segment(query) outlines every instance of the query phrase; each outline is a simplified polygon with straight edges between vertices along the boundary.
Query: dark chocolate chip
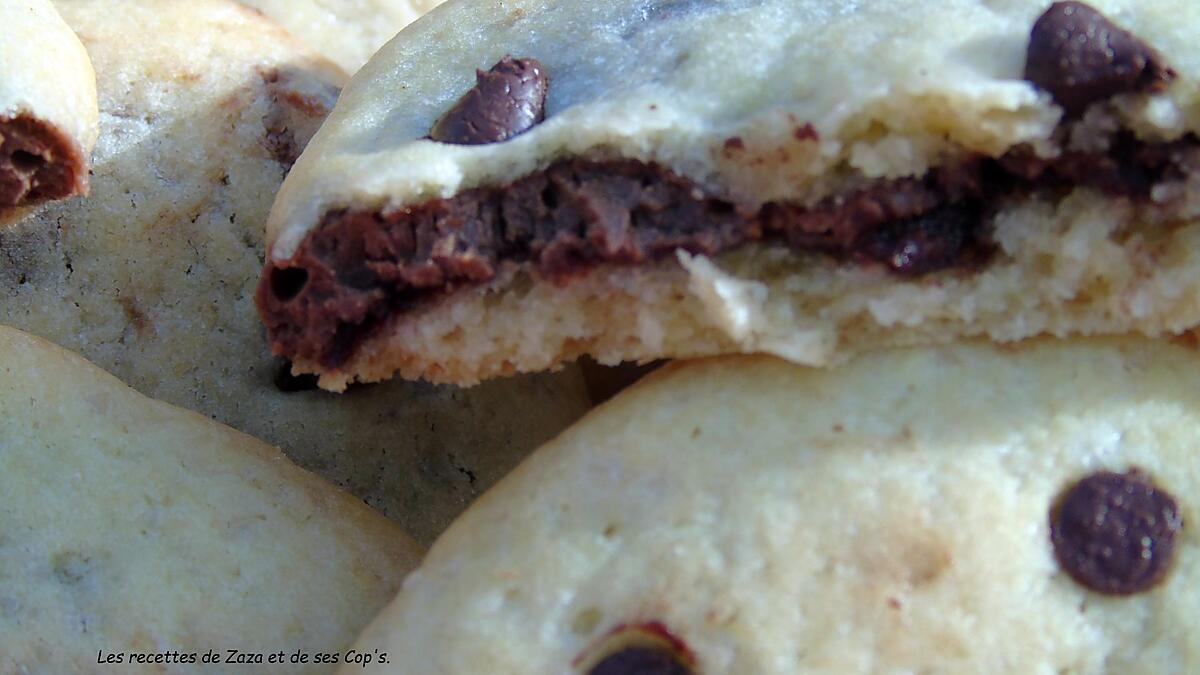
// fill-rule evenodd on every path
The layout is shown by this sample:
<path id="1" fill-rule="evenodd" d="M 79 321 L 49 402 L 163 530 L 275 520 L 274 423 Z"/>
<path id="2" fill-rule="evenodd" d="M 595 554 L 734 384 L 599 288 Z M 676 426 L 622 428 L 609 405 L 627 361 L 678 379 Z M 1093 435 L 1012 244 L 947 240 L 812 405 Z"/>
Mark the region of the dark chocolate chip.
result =
<path id="1" fill-rule="evenodd" d="M 516 59 L 506 56 L 486 72 L 477 70 L 477 82 L 433 127 L 430 134 L 432 140 L 454 144 L 472 145 L 502 142 L 525 132 L 544 119 L 548 81 L 543 66 L 536 59 Z"/>
<path id="2" fill-rule="evenodd" d="M 1035 22 L 1027 51 L 1024 78 L 1049 92 L 1070 116 L 1079 116 L 1090 105 L 1121 93 L 1160 91 L 1176 76 L 1164 63 L 1159 54 L 1144 42 L 1112 23 L 1095 9 L 1081 2 L 1056 2 Z"/>
<path id="3" fill-rule="evenodd" d="M 867 234 L 859 250 L 867 257 L 886 264 L 896 273 L 906 275 L 919 275 L 959 265 L 962 261 L 962 252 L 967 248 L 973 233 L 978 230 L 981 217 L 979 209 L 970 202 L 943 206 L 916 218 L 888 224 Z"/>
<path id="4" fill-rule="evenodd" d="M 1183 526 L 1180 510 L 1174 498 L 1164 490 L 1155 486 L 1145 474 L 1133 469 L 1129 473 L 1097 472 L 1078 482 L 1063 494 L 1051 510 L 1050 517 L 1051 538 L 1059 564 L 1078 583 L 1099 593 L 1125 595 L 1146 591 L 1162 580 L 1169 570 L 1174 551 L 1176 536 Z"/>
<path id="5" fill-rule="evenodd" d="M 318 390 L 318 376 L 311 374 L 294 375 L 292 371 L 292 363 L 284 358 L 279 364 L 273 379 L 274 384 L 278 390 L 284 393 L 291 393 Z"/>
<path id="6" fill-rule="evenodd" d="M 667 647 L 629 646 L 605 657 L 588 671 L 588 675 L 691 675 L 694 671 L 679 659 L 675 653 Z"/>

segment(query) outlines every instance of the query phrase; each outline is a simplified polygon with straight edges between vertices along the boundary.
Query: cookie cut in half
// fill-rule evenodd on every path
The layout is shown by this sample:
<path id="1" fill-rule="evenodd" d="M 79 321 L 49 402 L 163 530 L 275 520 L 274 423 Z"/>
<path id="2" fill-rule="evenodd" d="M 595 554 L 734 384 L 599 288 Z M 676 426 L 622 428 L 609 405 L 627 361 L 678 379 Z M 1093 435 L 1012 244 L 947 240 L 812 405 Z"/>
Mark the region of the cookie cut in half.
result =
<path id="1" fill-rule="evenodd" d="M 167 672 L 246 672 L 229 650 L 245 653 L 343 652 L 419 559 L 421 551 L 399 528 L 349 495 L 291 464 L 277 449 L 199 415 L 142 396 L 78 356 L 28 334 L 0 326 L 0 516 L 0 673 Z M 279 667 L 289 672 L 326 672 L 311 663 Z M 204 665 L 197 659 L 211 649 L 220 653 L 219 665 Z"/>
<path id="2" fill-rule="evenodd" d="M 980 340 L 874 352 L 832 369 L 811 369 L 765 356 L 729 356 L 665 366 L 601 407 L 533 456 L 473 506 L 436 542 L 395 600 L 358 639 L 355 649 L 390 653 L 393 662 L 365 670 L 370 673 L 641 675 L 960 673 L 1162 674 L 1200 672 L 1200 462 L 1200 356 L 1194 349 L 1146 339 L 1108 338 L 1043 339 L 1007 346 Z"/>
<path id="3" fill-rule="evenodd" d="M 5 36 L 0 42 L 0 225 L 13 208 L 87 193 L 89 159 L 98 134 L 98 108 L 95 75 L 87 53 L 77 36 L 58 14 L 50 0 L 7 0 L 0 4 L 0 20 Z"/>
<path id="4" fill-rule="evenodd" d="M 546 369 L 588 353 L 602 363 L 735 352 L 768 352 L 799 363 L 825 365 L 864 349 L 977 335 L 1005 341 L 1043 333 L 1174 332 L 1200 323 L 1200 178 L 1199 4 L 1169 0 L 1096 2 L 871 0 L 835 6 L 819 0 L 608 0 L 601 2 L 449 2 L 396 37 L 356 76 L 280 191 L 268 224 L 269 253 L 257 298 L 273 349 L 332 389 L 394 375 L 465 384 L 508 373 Z"/>
<path id="5" fill-rule="evenodd" d="M 481 491 L 524 457 L 591 407 L 578 372 L 510 378 L 464 392 L 401 381 L 356 389 L 350 402 L 317 389 L 315 376 L 292 376 L 290 363 L 271 355 L 253 301 L 263 262 L 265 221 L 286 173 L 334 105 L 345 77 L 336 67 L 271 20 L 230 0 L 59 0 L 57 8 L 86 45 L 97 74 L 102 123 L 89 197 L 47 204 L 8 227 L 0 237 L 0 322 L 45 338 L 78 353 L 147 396 L 196 411 L 284 449 L 291 459 L 349 490 L 400 523 L 421 542 L 431 541 Z M 130 49 L 130 25 L 139 27 L 138 49 Z"/>

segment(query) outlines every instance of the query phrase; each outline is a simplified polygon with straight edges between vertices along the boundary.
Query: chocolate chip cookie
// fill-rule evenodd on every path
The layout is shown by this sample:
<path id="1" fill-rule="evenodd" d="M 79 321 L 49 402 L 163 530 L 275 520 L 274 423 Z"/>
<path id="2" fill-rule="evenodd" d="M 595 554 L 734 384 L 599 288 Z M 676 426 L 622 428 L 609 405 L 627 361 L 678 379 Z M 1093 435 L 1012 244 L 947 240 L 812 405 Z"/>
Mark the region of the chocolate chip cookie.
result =
<path id="1" fill-rule="evenodd" d="M 660 674 L 1035 673 L 1186 673 L 1197 672 L 1200 559 L 1195 530 L 1200 520 L 1200 355 L 1193 348 L 1142 339 L 1039 340 L 1000 347 L 985 341 L 875 352 L 830 369 L 809 369 L 767 356 L 731 356 L 664 366 L 534 454 L 439 538 L 392 605 L 358 638 L 357 649 L 404 654 L 405 659 L 367 673 Z"/>
<path id="2" fill-rule="evenodd" d="M 734 352 L 767 352 L 804 364 L 825 365 L 883 345 L 940 342 L 974 334 L 1007 341 L 1038 334 L 1172 333 L 1200 324 L 1200 253 L 1194 244 L 1199 204 L 1200 46 L 1192 37 L 1200 6 L 1171 0 L 1101 2 L 872 0 L 835 6 L 816 0 L 451 3 L 402 33 L 358 74 L 280 192 L 268 224 L 269 254 L 257 293 L 272 348 L 331 389 L 393 376 L 468 383 L 503 374 L 539 370 L 587 354 L 604 363 Z"/>

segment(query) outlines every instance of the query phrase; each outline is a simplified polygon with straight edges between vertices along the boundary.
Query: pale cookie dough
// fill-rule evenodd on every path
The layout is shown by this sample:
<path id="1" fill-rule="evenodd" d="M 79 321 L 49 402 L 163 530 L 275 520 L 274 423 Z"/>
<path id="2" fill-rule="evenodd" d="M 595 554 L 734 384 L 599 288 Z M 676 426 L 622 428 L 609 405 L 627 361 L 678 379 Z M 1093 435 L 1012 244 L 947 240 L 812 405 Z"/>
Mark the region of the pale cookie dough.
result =
<path id="1" fill-rule="evenodd" d="M 345 653 L 355 635 L 398 588 L 403 577 L 419 560 L 421 549 L 396 526 L 351 496 L 291 464 L 276 448 L 195 414 L 142 396 L 78 356 L 20 331 L 0 326 L 0 511 L 0 673 L 329 672 L 330 666 L 224 664 L 229 648 L 250 654 L 307 652 Z M 222 663 L 203 665 L 199 659 L 210 649 L 220 652 Z M 130 653 L 166 656 L 148 664 L 135 662 Z M 118 653 L 122 661 L 103 661 Z"/>
<path id="2" fill-rule="evenodd" d="M 536 447 L 580 416 L 590 405 L 577 372 L 526 378 L 469 391 L 404 384 L 356 389 L 341 399 L 319 391 L 305 378 L 294 378 L 268 350 L 252 300 L 263 257 L 263 223 L 285 172 L 335 101 L 342 74 L 274 23 L 232 1 L 66 0 L 58 8 L 87 45 L 99 75 L 102 128 L 89 199 L 49 205 L 0 234 L 0 321 L 47 338 L 82 354 L 144 394 L 197 411 L 278 446 L 301 465 L 341 485 L 399 521 L 418 539 L 427 543 L 480 492 Z"/>
<path id="3" fill-rule="evenodd" d="M 310 46 L 328 57 L 349 73 L 353 73 L 366 63 L 373 53 L 403 28 L 441 3 L 444 0 L 238 0 L 244 4 L 260 11 L 278 22 Z"/>
<path id="4" fill-rule="evenodd" d="M 14 216 L 11 209 L 87 193 L 89 159 L 98 134 L 98 113 L 95 75 L 86 50 L 49 0 L 4 0 L 0 5 L 0 26 L 5 35 L 0 41 L 0 225 Z"/>
<path id="5" fill-rule="evenodd" d="M 1071 673 L 1075 675 L 1195 673 L 1200 669 L 1200 461 L 1200 353 L 1153 340 L 1095 339 L 996 346 L 980 342 L 872 353 L 834 369 L 810 369 L 765 356 L 736 356 L 665 366 L 541 449 L 464 514 L 436 543 L 396 599 L 358 639 L 357 648 L 404 656 L 373 673 L 634 674 Z"/>
<path id="6" fill-rule="evenodd" d="M 1097 0 L 1093 6 L 1044 0 L 872 0 L 832 4 L 823 0 L 609 0 L 590 2 L 450 2 L 404 31 L 357 74 L 277 197 L 268 225 L 269 254 L 258 299 L 273 348 L 332 388 L 394 376 L 463 383 L 546 368 L 588 353 L 603 363 L 731 352 L 769 352 L 800 363 L 828 365 L 864 349 L 982 335 L 1005 341 L 1041 334 L 1172 333 L 1200 324 L 1200 41 L 1200 3 L 1177 0 Z"/>

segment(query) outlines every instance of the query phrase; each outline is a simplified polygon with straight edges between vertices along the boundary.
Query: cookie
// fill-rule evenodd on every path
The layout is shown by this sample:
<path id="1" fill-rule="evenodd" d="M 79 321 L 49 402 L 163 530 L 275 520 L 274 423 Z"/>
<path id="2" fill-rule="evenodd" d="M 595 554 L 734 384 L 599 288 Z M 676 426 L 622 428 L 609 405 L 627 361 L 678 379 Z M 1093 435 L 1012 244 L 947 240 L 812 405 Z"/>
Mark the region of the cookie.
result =
<path id="1" fill-rule="evenodd" d="M 661 368 L 540 450 L 463 515 L 436 543 L 395 600 L 359 638 L 355 649 L 406 655 L 367 673 L 706 673 L 1191 673 L 1200 668 L 1200 551 L 1194 531 L 1200 520 L 1200 358 L 1194 349 L 1139 339 L 1097 338 L 999 346 L 982 341 L 870 353 L 834 369 L 808 369 L 768 356 L 730 356 Z"/>
<path id="2" fill-rule="evenodd" d="M 279 652 L 343 652 L 419 559 L 420 548 L 395 525 L 354 498 L 288 462 L 277 449 L 196 414 L 142 396 L 74 354 L 22 332 L 0 326 L 0 521 L 0 673 L 134 672 L 245 672 L 246 665 L 226 665 L 230 649 L 250 655 Z M 311 663 L 272 668 L 276 672 L 325 672 Z M 200 665 L 209 649 L 220 652 L 219 664 Z M 134 654 L 150 655 L 153 660 L 137 662 Z"/>
<path id="3" fill-rule="evenodd" d="M 326 0 L 239 0 L 244 4 L 260 11 L 281 24 L 311 47 L 330 58 L 348 73 L 355 73 L 375 51 L 403 28 L 442 2 L 444 0 L 360 0 L 356 2 L 341 2 Z"/>
<path id="4" fill-rule="evenodd" d="M 0 4 L 0 23 L 8 37 L 0 42 L 0 218 L 13 217 L 12 209 L 86 193 L 88 186 L 88 161 L 98 134 L 98 113 L 95 75 L 87 53 L 76 36 L 59 15 L 49 0 L 14 0 Z"/>
<path id="5" fill-rule="evenodd" d="M 982 335 L 1004 342 L 1042 333 L 1173 333 L 1200 323 L 1200 266 L 1195 245 L 1200 77 L 1200 6 L 1175 0 L 1073 2 L 868 0 L 834 8 L 819 0 L 690 1 L 618 0 L 584 4 L 533 0 L 508 3 L 453 2 L 404 31 L 357 74 L 280 193 L 267 226 L 270 254 L 259 286 L 259 307 L 274 350 L 331 388 L 393 376 L 465 383 L 514 372 L 537 371 L 588 353 L 602 363 L 762 351 L 804 364 L 829 365 L 865 349 Z"/>
<path id="6" fill-rule="evenodd" d="M 67 0 L 58 7 L 89 48 L 98 74 L 103 125 L 89 199 L 52 204 L 0 233 L 0 320 L 78 352 L 148 396 L 197 411 L 282 448 L 294 461 L 342 486 L 399 521 L 419 540 L 427 542 L 474 498 L 528 452 L 576 419 L 590 406 L 578 371 L 521 379 L 467 391 L 408 384 L 357 388 L 344 401 L 316 390 L 313 378 L 293 376 L 287 363 L 270 355 L 252 299 L 264 255 L 263 228 L 271 201 L 289 167 L 334 104 L 342 76 L 332 64 L 297 43 L 293 36 L 262 16 L 227 0 L 172 2 Z M 129 26 L 139 26 L 139 49 L 129 49 Z"/>

